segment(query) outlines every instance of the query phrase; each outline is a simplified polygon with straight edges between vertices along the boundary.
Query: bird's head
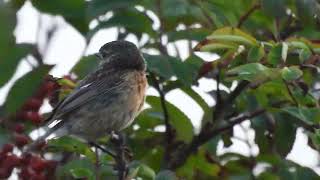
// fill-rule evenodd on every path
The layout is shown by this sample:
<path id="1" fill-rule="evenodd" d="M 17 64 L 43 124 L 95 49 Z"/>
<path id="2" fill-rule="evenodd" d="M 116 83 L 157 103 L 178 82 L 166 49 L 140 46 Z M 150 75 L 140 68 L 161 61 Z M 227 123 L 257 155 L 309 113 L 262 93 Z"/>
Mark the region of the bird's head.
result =
<path id="1" fill-rule="evenodd" d="M 100 48 L 99 53 L 96 54 L 101 61 L 101 64 L 106 65 L 109 67 L 116 69 L 124 69 L 141 70 L 145 70 L 146 66 L 145 61 L 137 47 L 132 43 L 127 41 L 114 41 L 107 43 Z"/>

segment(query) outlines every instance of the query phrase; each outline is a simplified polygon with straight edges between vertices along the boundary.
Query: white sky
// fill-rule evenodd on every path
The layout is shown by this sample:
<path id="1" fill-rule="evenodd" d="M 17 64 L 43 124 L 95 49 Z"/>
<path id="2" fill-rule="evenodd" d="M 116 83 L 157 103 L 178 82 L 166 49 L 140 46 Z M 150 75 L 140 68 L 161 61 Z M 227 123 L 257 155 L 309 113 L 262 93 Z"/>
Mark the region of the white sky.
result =
<path id="1" fill-rule="evenodd" d="M 71 27 L 64 22 L 61 18 L 53 18 L 47 15 L 42 15 L 42 24 L 46 27 L 53 23 L 57 23 L 58 30 L 54 37 L 53 42 L 50 43 L 45 58 L 45 62 L 51 64 L 56 64 L 55 68 L 50 73 L 53 75 L 58 77 L 67 74 L 68 72 L 81 56 L 85 45 L 84 39 Z M 18 18 L 19 22 L 15 32 L 18 42 L 35 42 L 37 38 L 38 19 L 39 14 L 28 2 L 20 11 L 18 14 Z M 319 160 L 318 153 L 307 146 L 307 138 L 300 129 L 298 133 L 292 152 L 286 157 L 302 165 L 314 168 L 320 175 Z M 191 119 L 194 126 L 198 128 L 200 124 L 200 120 L 203 113 L 200 107 L 189 97 L 177 90 L 175 90 L 167 94 L 166 98 L 178 107 Z M 257 154 L 259 150 L 254 143 L 254 131 L 249 130 L 249 135 L 246 135 L 240 126 L 235 126 L 235 136 L 238 137 L 232 140 L 235 143 L 228 149 L 223 148 L 222 142 L 219 143 L 218 148 L 218 154 L 221 154 L 225 152 L 239 152 L 245 155 L 249 155 L 248 146 L 237 138 L 242 139 L 249 137 L 249 141 L 254 148 L 252 154 Z M 85 54 L 89 54 L 97 52 L 100 47 L 105 43 L 116 39 L 116 29 L 109 29 L 101 31 L 94 36 Z M 9 89 L 15 80 L 27 72 L 31 70 L 30 65 L 25 62 L 27 61 L 23 61 L 19 64 L 18 69 L 13 78 L 7 85 L 0 89 L 0 105 L 4 102 L 6 96 Z M 215 89 L 215 83 L 213 80 L 201 79 L 199 87 L 194 87 L 204 98 L 210 105 L 214 104 L 214 100 L 208 95 L 205 92 Z M 187 49 L 186 43 L 182 41 L 178 43 L 179 49 Z M 137 41 L 134 36 L 130 36 L 127 40 L 131 41 L 137 44 Z M 150 89 L 147 94 L 157 94 L 154 90 Z M 246 122 L 242 125 L 248 129 L 250 123 Z M 212 55 L 210 56 L 206 55 L 210 60 L 217 57 Z M 46 106 L 43 111 L 47 111 L 49 106 Z M 186 57 L 187 53 L 182 51 L 184 57 Z"/>

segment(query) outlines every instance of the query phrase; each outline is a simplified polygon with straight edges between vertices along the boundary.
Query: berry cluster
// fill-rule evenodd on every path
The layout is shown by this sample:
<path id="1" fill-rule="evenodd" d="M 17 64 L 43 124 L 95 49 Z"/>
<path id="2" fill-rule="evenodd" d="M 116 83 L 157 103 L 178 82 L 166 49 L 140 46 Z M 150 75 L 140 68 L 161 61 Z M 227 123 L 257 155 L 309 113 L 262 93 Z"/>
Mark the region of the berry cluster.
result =
<path id="1" fill-rule="evenodd" d="M 24 179 L 41 180 L 48 179 L 52 179 L 53 175 L 57 162 L 52 160 L 48 160 L 38 155 L 31 154 L 25 153 L 20 155 L 24 146 L 28 144 L 32 141 L 28 134 L 29 130 L 27 132 L 26 124 L 33 124 L 33 127 L 38 127 L 42 123 L 44 118 L 39 112 L 45 98 L 51 99 L 56 93 L 60 88 L 60 86 L 56 79 L 51 76 L 46 76 L 44 80 L 35 94 L 24 103 L 21 109 L 17 112 L 16 116 L 9 120 L 15 124 L 12 127 L 12 143 L 5 144 L 1 147 L 0 152 L 0 179 L 6 178 L 10 177 L 12 173 L 15 168 L 18 170 L 19 178 L 23 180 Z M 46 144 L 44 143 L 38 145 L 37 150 L 44 152 L 43 151 Z"/>
<path id="2" fill-rule="evenodd" d="M 33 96 L 25 102 L 21 109 L 17 114 L 16 118 L 18 121 L 25 120 L 31 121 L 34 125 L 38 125 L 42 123 L 43 121 L 43 117 L 39 114 L 39 110 L 42 105 L 45 98 L 47 97 L 51 97 L 60 87 L 60 86 L 52 76 L 47 76 L 44 80 L 37 92 L 36 92 L 34 96 Z"/>
<path id="3" fill-rule="evenodd" d="M 14 168 L 18 168 L 19 170 L 19 178 L 23 180 L 29 180 L 27 179 L 38 180 L 43 180 L 50 179 L 50 177 L 53 177 L 57 162 L 52 160 L 47 160 L 43 158 L 36 155 L 30 154 L 24 154 L 20 157 L 16 155 L 13 153 L 14 145 L 12 144 L 5 144 L 2 148 L 0 152 L 0 178 L 6 178 L 10 177 L 12 172 Z"/>

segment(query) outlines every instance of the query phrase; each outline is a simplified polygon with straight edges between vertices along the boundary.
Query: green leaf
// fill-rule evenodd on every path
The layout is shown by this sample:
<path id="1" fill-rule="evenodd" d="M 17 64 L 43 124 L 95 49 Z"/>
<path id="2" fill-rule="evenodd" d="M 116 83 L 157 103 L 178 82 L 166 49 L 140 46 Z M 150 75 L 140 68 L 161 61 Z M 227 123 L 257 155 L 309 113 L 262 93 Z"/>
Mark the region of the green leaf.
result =
<path id="1" fill-rule="evenodd" d="M 282 108 L 281 110 L 287 113 L 288 113 L 294 117 L 295 117 L 305 122 L 306 123 L 311 125 L 315 123 L 319 123 L 320 121 L 318 117 L 320 117 L 320 110 L 319 108 L 315 108 L 297 107 L 284 107 L 286 108 Z"/>
<path id="2" fill-rule="evenodd" d="M 194 162 L 194 167 L 198 169 L 200 171 L 206 174 L 214 177 L 217 176 L 220 170 L 220 167 L 216 164 L 209 163 L 202 155 L 198 155 L 196 156 L 192 156 L 190 157 L 190 161 Z"/>
<path id="3" fill-rule="evenodd" d="M 93 172 L 88 169 L 84 168 L 76 168 L 74 169 L 70 169 L 70 173 L 71 173 L 73 177 L 78 179 L 79 178 L 85 178 L 90 180 L 94 180 L 96 178 L 94 178 L 95 176 Z"/>
<path id="4" fill-rule="evenodd" d="M 167 108 L 169 117 L 169 122 L 173 127 L 176 132 L 176 139 L 182 141 L 189 142 L 192 140 L 193 136 L 193 125 L 191 124 L 191 120 L 182 112 L 175 106 L 167 101 L 166 100 L 165 104 Z M 146 102 L 155 110 L 159 112 L 163 112 L 162 109 L 159 97 L 151 96 L 147 96 Z"/>
<path id="5" fill-rule="evenodd" d="M 303 72 L 296 66 L 290 66 L 292 67 L 287 68 L 289 67 L 284 67 L 281 71 L 282 78 L 287 81 L 291 81 L 299 79 L 303 74 Z"/>
<path id="6" fill-rule="evenodd" d="M 99 15 L 103 15 L 110 11 L 114 11 L 114 10 L 127 8 L 132 7 L 137 4 L 138 1 L 136 0 L 107 0 L 109 1 L 101 0 L 92 0 L 94 1 L 89 1 L 88 6 L 88 10 L 87 10 L 90 19 L 93 19 L 99 16 Z"/>
<path id="7" fill-rule="evenodd" d="M 268 59 L 267 57 L 268 63 L 269 63 L 274 66 L 276 66 L 280 65 L 280 64 L 282 61 L 282 46 L 283 45 L 279 44 L 275 46 L 270 50 L 270 51 L 268 55 Z"/>
<path id="8" fill-rule="evenodd" d="M 0 3 L 0 24 L 2 25 L 0 33 L 0 46 L 1 48 L 0 55 L 2 58 L 3 54 L 8 54 L 6 53 L 11 52 L 11 48 L 14 46 L 15 42 L 15 38 L 13 34 L 16 24 L 16 17 L 15 12 L 11 7 L 6 4 L 4 4 Z M 4 61 L 4 60 L 8 61 L 8 59 L 0 59 L 2 60 L 0 61 Z"/>
<path id="9" fill-rule="evenodd" d="M 251 47 L 248 53 L 248 58 L 247 56 L 248 62 L 259 62 L 265 55 L 264 47 L 262 46 L 254 46 L 252 47 Z"/>
<path id="10" fill-rule="evenodd" d="M 275 69 L 269 68 L 259 63 L 249 63 L 251 64 L 247 64 L 236 67 L 228 71 L 227 74 L 231 76 L 237 76 L 236 78 L 238 79 L 252 81 L 258 81 L 256 80 L 262 81 L 268 79 L 272 79 L 277 77 L 279 73 L 277 69 Z"/>
<path id="11" fill-rule="evenodd" d="M 96 57 L 93 55 L 88 56 L 82 57 L 80 61 L 72 68 L 71 72 L 75 73 L 78 77 L 80 79 L 82 79 L 88 74 L 97 68 L 100 60 Z"/>
<path id="12" fill-rule="evenodd" d="M 88 23 L 85 16 L 86 14 L 86 1 L 82 0 L 54 0 L 56 1 L 48 0 L 32 0 L 32 4 L 38 9 L 43 12 L 55 15 L 60 15 L 64 17 L 66 21 L 67 21 L 72 25 L 80 32 L 83 34 L 86 34 L 89 28 Z"/>
<path id="13" fill-rule="evenodd" d="M 319 18 L 320 12 L 320 2 L 316 0 L 295 0 L 296 4 L 297 11 L 298 17 L 299 18 L 301 19 L 301 23 L 304 24 L 315 24 L 317 18 Z"/>
<path id="14" fill-rule="evenodd" d="M 174 57 L 161 55 L 152 55 L 144 54 L 145 59 L 146 59 L 148 70 L 149 70 L 166 79 L 170 79 L 173 76 L 177 76 L 178 80 L 179 80 L 185 85 L 191 85 L 197 74 L 197 67 L 189 61 L 187 62 L 183 62 L 179 59 Z"/>
<path id="15" fill-rule="evenodd" d="M 146 33 L 151 36 L 155 36 L 155 32 L 152 27 L 153 21 L 147 16 L 143 13 L 133 8 L 130 9 L 117 12 L 110 18 L 105 21 L 100 21 L 99 25 L 89 33 L 91 36 L 100 29 L 114 27 L 121 27 L 125 28 L 128 32 L 131 32 L 135 34 L 139 37 L 143 34 L 141 33 Z"/>
<path id="16" fill-rule="evenodd" d="M 177 178 L 175 175 L 175 173 L 169 170 L 163 170 L 159 172 L 155 178 L 155 180 L 176 180 Z"/>
<path id="17" fill-rule="evenodd" d="M 0 59 L 2 59 L 0 62 L 0 70 L 1 74 L 0 79 L 0 87 L 7 83 L 13 75 L 15 71 L 17 66 L 21 59 L 27 56 L 27 54 L 31 52 L 32 46 L 27 44 L 18 44 L 9 51 L 3 51 L 3 53 L 0 53 Z"/>
<path id="18" fill-rule="evenodd" d="M 274 138 L 277 151 L 283 156 L 281 157 L 286 157 L 287 155 L 291 150 L 295 141 L 296 135 L 296 127 L 293 122 L 288 122 L 288 120 L 290 120 L 288 115 L 286 114 L 277 114 L 273 117 L 275 117 L 276 123 L 275 134 L 275 138 Z"/>
<path id="19" fill-rule="evenodd" d="M 11 113 L 15 113 L 23 104 L 26 100 L 32 96 L 39 87 L 43 80 L 43 77 L 48 74 L 49 70 L 54 66 L 48 65 L 43 65 L 36 68 L 19 79 L 18 79 L 10 90 L 9 94 L 7 97 L 5 107 L 5 111 L 10 114 Z"/>
<path id="20" fill-rule="evenodd" d="M 57 175 L 57 179 L 69 179 L 65 177 L 73 176 L 73 178 L 77 178 L 81 177 L 81 178 L 85 177 L 91 180 L 96 179 L 94 172 L 95 167 L 94 166 L 88 159 L 75 159 L 77 160 L 72 160 L 67 163 L 67 164 L 58 167 L 56 175 Z"/>
<path id="21" fill-rule="evenodd" d="M 87 143 L 82 142 L 79 140 L 75 138 L 73 138 L 69 136 L 65 136 L 58 138 L 49 140 L 48 144 L 49 146 L 49 150 L 52 151 L 58 151 L 73 152 L 78 153 L 84 155 L 93 162 L 95 162 L 96 158 L 96 156 L 95 154 L 87 144 Z"/>
<path id="22" fill-rule="evenodd" d="M 132 161 L 134 162 L 130 163 L 129 167 L 131 170 L 132 168 L 135 169 L 139 168 L 138 169 L 137 177 L 140 177 L 144 179 L 153 179 L 151 180 L 155 179 L 156 175 L 153 169 L 152 169 L 148 166 L 145 164 L 138 161 Z"/>
<path id="23" fill-rule="evenodd" d="M 258 45 L 258 41 L 252 36 L 241 30 L 237 28 L 231 27 L 226 27 L 215 30 L 211 35 L 209 35 L 206 39 L 219 40 L 222 42 L 226 41 L 230 41 L 239 44 L 254 45 Z"/>
<path id="24" fill-rule="evenodd" d="M 193 40 L 200 41 L 204 39 L 209 33 L 209 31 L 203 28 L 193 28 L 195 29 L 191 29 L 176 31 L 168 32 L 168 38 L 169 42 L 173 42 L 179 40 L 185 39 L 189 40 Z"/>
<path id="25" fill-rule="evenodd" d="M 189 87 L 182 87 L 184 88 L 180 88 L 180 89 L 195 101 L 203 110 L 205 112 L 210 110 L 210 107 L 209 106 L 199 94 L 191 88 Z"/>
<path id="26" fill-rule="evenodd" d="M 261 0 L 262 7 L 264 11 L 267 15 L 272 16 L 278 18 L 282 17 L 286 15 L 286 9 L 285 4 L 286 6 L 286 0 Z"/>
<path id="27" fill-rule="evenodd" d="M 303 63 L 311 57 L 312 53 L 309 49 L 302 49 L 301 51 L 300 49 L 299 56 L 300 62 Z"/>

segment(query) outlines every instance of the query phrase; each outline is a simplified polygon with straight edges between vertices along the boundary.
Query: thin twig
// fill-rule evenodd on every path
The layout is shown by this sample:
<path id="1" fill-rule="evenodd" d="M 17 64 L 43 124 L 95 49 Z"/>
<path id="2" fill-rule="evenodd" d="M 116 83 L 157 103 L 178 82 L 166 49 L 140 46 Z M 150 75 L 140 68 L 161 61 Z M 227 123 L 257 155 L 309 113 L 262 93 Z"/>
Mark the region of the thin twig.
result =
<path id="1" fill-rule="evenodd" d="M 172 144 L 174 137 L 173 139 L 173 134 L 172 127 L 169 121 L 169 115 L 165 102 L 165 95 L 162 89 L 161 89 L 159 81 L 158 81 L 153 73 L 150 73 L 150 76 L 154 84 L 154 86 L 158 92 L 160 96 L 161 105 L 163 112 L 165 125 L 166 131 L 165 130 L 166 137 L 165 146 L 166 146 L 165 150 L 164 159 L 167 163 L 170 157 L 170 145 Z"/>
<path id="2" fill-rule="evenodd" d="M 259 4 L 254 4 L 245 14 L 241 16 L 237 25 L 238 28 L 240 28 L 243 24 L 254 11 L 256 11 L 256 10 L 261 8 L 261 5 Z"/>
<path id="3" fill-rule="evenodd" d="M 284 79 L 284 83 L 291 98 L 294 102 L 297 107 L 299 105 L 291 90 L 289 86 L 285 80 Z"/>
<path id="4" fill-rule="evenodd" d="M 114 153 L 107 149 L 103 147 L 96 143 L 92 142 L 89 143 L 89 144 L 94 147 L 96 147 L 96 148 L 101 150 L 103 152 L 109 155 L 114 158 L 116 158 L 116 155 Z"/>
<path id="5" fill-rule="evenodd" d="M 125 147 L 124 138 L 122 134 L 116 134 L 118 137 L 113 138 L 112 136 L 111 142 L 115 145 L 116 155 L 115 159 L 116 163 L 116 167 L 118 172 L 118 180 L 125 180 L 127 175 L 128 171 L 127 165 L 125 157 Z"/>

